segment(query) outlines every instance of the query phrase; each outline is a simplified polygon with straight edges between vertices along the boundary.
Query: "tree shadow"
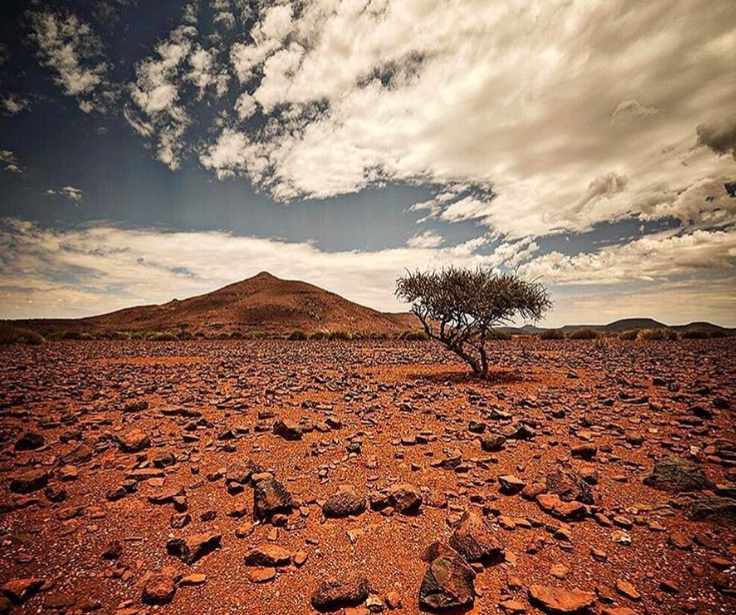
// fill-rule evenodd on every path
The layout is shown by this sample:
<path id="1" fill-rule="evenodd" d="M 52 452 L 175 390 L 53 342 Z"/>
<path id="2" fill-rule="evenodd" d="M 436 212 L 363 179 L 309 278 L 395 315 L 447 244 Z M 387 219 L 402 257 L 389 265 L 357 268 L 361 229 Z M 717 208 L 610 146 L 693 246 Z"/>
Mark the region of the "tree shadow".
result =
<path id="1" fill-rule="evenodd" d="M 492 370 L 485 379 L 466 370 L 458 369 L 447 369 L 430 373 L 423 373 L 415 371 L 409 371 L 403 376 L 407 379 L 415 382 L 422 381 L 432 384 L 442 384 L 449 382 L 455 385 L 470 385 L 482 388 L 491 388 L 499 385 L 503 385 L 534 382 L 535 378 L 531 373 L 527 374 L 515 369 L 502 369 Z"/>

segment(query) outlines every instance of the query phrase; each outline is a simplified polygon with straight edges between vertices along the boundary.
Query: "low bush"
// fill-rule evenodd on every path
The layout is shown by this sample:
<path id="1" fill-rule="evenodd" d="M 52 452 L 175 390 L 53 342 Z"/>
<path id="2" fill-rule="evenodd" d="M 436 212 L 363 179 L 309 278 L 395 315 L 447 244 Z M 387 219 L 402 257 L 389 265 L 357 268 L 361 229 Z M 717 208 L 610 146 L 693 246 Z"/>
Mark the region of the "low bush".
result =
<path id="1" fill-rule="evenodd" d="M 676 340 L 678 337 L 676 332 L 672 330 L 663 328 L 658 328 L 654 329 L 641 329 L 636 339 L 646 341 L 655 341 Z"/>
<path id="2" fill-rule="evenodd" d="M 29 329 L 12 325 L 8 323 L 0 323 L 0 344 L 16 344 L 39 345 L 46 341 L 39 333 Z"/>
<path id="3" fill-rule="evenodd" d="M 700 329 L 693 329 L 681 332 L 681 339 L 708 339 L 715 336 L 711 333 L 716 333 L 714 332 L 710 333 L 707 331 Z"/>
<path id="4" fill-rule="evenodd" d="M 573 332 L 568 335 L 568 339 L 579 340 L 594 340 L 599 338 L 601 334 L 597 331 L 589 328 L 583 328 Z"/>
<path id="5" fill-rule="evenodd" d="M 565 339 L 565 332 L 561 329 L 549 329 L 544 331 L 539 334 L 539 338 L 543 340 L 560 340 Z"/>
<path id="6" fill-rule="evenodd" d="M 60 334 L 59 339 L 62 340 L 82 340 L 83 338 L 81 332 L 76 330 L 65 330 Z"/>
<path id="7" fill-rule="evenodd" d="M 714 330 L 709 333 L 709 338 L 713 339 L 718 338 L 724 338 L 729 337 L 729 334 L 724 331 L 718 330 Z"/>
<path id="8" fill-rule="evenodd" d="M 618 338 L 622 340 L 637 340 L 640 330 L 638 329 L 632 329 L 630 330 L 621 331 L 618 335 Z"/>
<path id="9" fill-rule="evenodd" d="M 510 341 L 513 337 L 511 333 L 499 330 L 491 330 L 487 337 L 490 340 Z"/>
<path id="10" fill-rule="evenodd" d="M 352 333 L 345 331 L 334 331 L 329 333 L 328 339 L 334 341 L 349 341 L 353 339 Z"/>
<path id="11" fill-rule="evenodd" d="M 400 338 L 409 341 L 427 341 L 430 339 L 426 332 L 418 330 L 414 330 L 412 331 L 407 331 L 401 334 Z"/>
<path id="12" fill-rule="evenodd" d="M 319 330 L 315 332 L 310 336 L 310 339 L 315 340 L 319 340 L 328 339 L 330 334 L 328 331 L 324 330 Z"/>
<path id="13" fill-rule="evenodd" d="M 308 336 L 306 332 L 302 330 L 293 330 L 288 336 L 288 340 L 296 341 L 300 341 L 307 340 L 309 336 Z"/>
<path id="14" fill-rule="evenodd" d="M 174 334 L 170 332 L 155 332 L 150 335 L 148 339 L 152 341 L 178 341 L 179 338 Z"/>

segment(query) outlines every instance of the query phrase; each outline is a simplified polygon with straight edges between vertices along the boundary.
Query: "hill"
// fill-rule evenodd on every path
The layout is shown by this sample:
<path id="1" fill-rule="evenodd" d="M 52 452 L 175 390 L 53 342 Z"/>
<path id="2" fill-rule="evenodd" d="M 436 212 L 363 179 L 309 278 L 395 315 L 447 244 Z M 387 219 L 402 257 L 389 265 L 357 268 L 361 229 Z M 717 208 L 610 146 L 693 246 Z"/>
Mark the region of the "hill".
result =
<path id="1" fill-rule="evenodd" d="M 304 282 L 280 279 L 266 272 L 262 272 L 253 277 L 205 294 L 182 300 L 175 299 L 165 304 L 134 307 L 88 318 L 60 320 L 44 319 L 22 321 L 18 323 L 48 334 L 65 330 L 92 331 L 166 331 L 182 329 L 207 332 L 260 331 L 275 334 L 283 334 L 298 329 L 311 333 L 321 330 L 357 332 L 375 334 L 396 334 L 419 326 L 412 314 L 386 314 L 354 303 L 336 294 Z"/>

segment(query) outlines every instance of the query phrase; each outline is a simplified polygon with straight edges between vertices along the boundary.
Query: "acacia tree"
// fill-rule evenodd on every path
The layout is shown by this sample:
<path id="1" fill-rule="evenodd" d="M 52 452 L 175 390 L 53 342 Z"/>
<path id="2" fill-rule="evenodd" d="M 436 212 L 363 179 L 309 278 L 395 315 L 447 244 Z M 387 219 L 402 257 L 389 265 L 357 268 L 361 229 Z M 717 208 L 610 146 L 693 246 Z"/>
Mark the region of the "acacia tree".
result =
<path id="1" fill-rule="evenodd" d="M 431 338 L 439 341 L 469 364 L 476 376 L 487 377 L 489 366 L 486 342 L 493 337 L 495 327 L 508 324 L 517 317 L 536 322 L 551 306 L 551 301 L 545 288 L 540 283 L 527 281 L 515 275 L 496 274 L 484 268 L 464 269 L 451 266 L 440 270 L 428 272 L 410 272 L 397 280 L 396 294 L 399 299 L 412 304 L 412 311 L 420 320 L 427 335 Z"/>

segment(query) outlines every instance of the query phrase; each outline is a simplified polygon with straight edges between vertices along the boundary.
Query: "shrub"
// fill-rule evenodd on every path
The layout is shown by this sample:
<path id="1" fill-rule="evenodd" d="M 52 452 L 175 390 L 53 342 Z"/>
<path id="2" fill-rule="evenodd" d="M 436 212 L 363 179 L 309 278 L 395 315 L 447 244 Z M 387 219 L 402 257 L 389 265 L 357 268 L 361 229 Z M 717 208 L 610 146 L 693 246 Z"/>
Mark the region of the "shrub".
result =
<path id="1" fill-rule="evenodd" d="M 83 339 L 81 331 L 73 330 L 65 330 L 60 334 L 59 339 L 64 340 L 79 340 Z"/>
<path id="2" fill-rule="evenodd" d="M 664 328 L 658 328 L 654 329 L 641 329 L 636 339 L 646 341 L 652 341 L 677 340 L 677 333 L 672 330 Z"/>
<path id="3" fill-rule="evenodd" d="M 630 330 L 621 331 L 618 335 L 618 338 L 622 340 L 637 340 L 640 330 L 638 329 L 632 329 Z"/>
<path id="4" fill-rule="evenodd" d="M 152 341 L 178 341 L 179 338 L 174 334 L 170 332 L 155 332 L 150 335 L 149 339 Z"/>
<path id="5" fill-rule="evenodd" d="M 544 331 L 539 334 L 539 338 L 543 340 L 560 340 L 565 339 L 565 332 L 561 329 L 549 329 Z"/>
<path id="6" fill-rule="evenodd" d="M 300 341 L 307 340 L 308 336 L 306 332 L 302 330 L 293 330 L 289 335 L 287 339 L 294 341 Z"/>
<path id="7" fill-rule="evenodd" d="M 416 330 L 414 331 L 407 331 L 401 334 L 400 339 L 411 341 L 426 341 L 430 339 L 428 335 L 423 331 Z"/>
<path id="8" fill-rule="evenodd" d="M 311 339 L 314 340 L 319 340 L 328 339 L 330 334 L 328 331 L 324 330 L 318 330 L 311 335 Z"/>
<path id="9" fill-rule="evenodd" d="M 507 341 L 512 340 L 513 337 L 511 333 L 499 330 L 492 330 L 488 335 L 488 339 L 495 340 Z"/>
<path id="10" fill-rule="evenodd" d="M 711 333 L 702 329 L 692 329 L 690 330 L 683 331 L 680 335 L 682 339 L 708 339 L 714 337 L 713 333 L 717 333 L 715 331 Z"/>
<path id="11" fill-rule="evenodd" d="M 231 339 L 237 339 L 239 340 L 244 338 L 244 334 L 242 331 L 236 330 L 237 331 L 233 331 L 230 335 Z"/>
<path id="12" fill-rule="evenodd" d="M 729 335 L 727 332 L 720 330 L 714 330 L 709 333 L 709 337 L 712 339 L 729 337 Z"/>
<path id="13" fill-rule="evenodd" d="M 451 266 L 440 271 L 408 273 L 397 281 L 396 296 L 406 302 L 412 304 L 412 311 L 419 319 L 430 337 L 440 342 L 471 366 L 473 373 L 487 378 L 489 366 L 486 343 L 492 337 L 495 329 L 508 323 L 518 316 L 528 320 L 537 320 L 552 306 L 546 289 L 538 283 L 526 281 L 514 275 L 497 275 L 489 269 L 462 269 Z"/>
<path id="14" fill-rule="evenodd" d="M 599 338 L 601 334 L 597 331 L 589 328 L 585 328 L 574 331 L 567 336 L 569 339 L 578 340 L 594 340 Z"/>
<path id="15" fill-rule="evenodd" d="M 46 341 L 39 333 L 29 329 L 12 325 L 8 323 L 0 323 L 0 344 L 15 344 L 40 345 Z"/>
<path id="16" fill-rule="evenodd" d="M 334 341 L 349 341 L 353 339 L 352 334 L 346 331 L 334 331 L 329 333 L 328 339 Z"/>

